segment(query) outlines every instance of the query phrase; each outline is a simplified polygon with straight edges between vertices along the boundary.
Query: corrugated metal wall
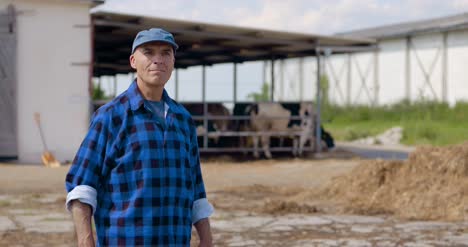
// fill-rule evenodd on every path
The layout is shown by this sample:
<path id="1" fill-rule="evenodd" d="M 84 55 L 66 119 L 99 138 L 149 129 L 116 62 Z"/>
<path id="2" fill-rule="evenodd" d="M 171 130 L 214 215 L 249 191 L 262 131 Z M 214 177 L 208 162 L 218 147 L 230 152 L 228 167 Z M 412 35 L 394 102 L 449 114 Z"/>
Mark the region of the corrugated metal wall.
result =
<path id="1" fill-rule="evenodd" d="M 17 146 L 16 103 L 16 75 L 15 77 L 16 55 L 15 12 L 13 7 L 7 7 L 9 8 L 0 10 L 0 157 L 17 157 L 18 153 Z"/>

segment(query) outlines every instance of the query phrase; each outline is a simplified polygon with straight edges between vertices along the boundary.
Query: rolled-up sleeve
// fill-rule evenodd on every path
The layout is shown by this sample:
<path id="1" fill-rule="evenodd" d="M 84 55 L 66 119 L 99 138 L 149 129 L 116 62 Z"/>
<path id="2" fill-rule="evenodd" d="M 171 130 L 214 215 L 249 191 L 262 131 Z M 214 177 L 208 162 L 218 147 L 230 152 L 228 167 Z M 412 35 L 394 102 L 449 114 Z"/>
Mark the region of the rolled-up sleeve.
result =
<path id="1" fill-rule="evenodd" d="M 74 159 L 69 171 L 66 176 L 65 182 L 65 186 L 68 193 L 66 203 L 66 208 L 69 209 L 69 205 L 71 201 L 76 199 L 93 207 L 93 213 L 95 212 L 96 206 L 97 189 L 99 185 L 99 180 L 104 160 L 108 136 L 108 132 L 106 128 L 106 124 L 102 115 L 95 115 L 92 120 L 87 134 L 82 143 Z"/>
<path id="2" fill-rule="evenodd" d="M 195 179 L 194 194 L 194 202 L 192 208 L 192 222 L 193 224 L 202 219 L 210 217 L 213 214 L 214 210 L 213 206 L 208 202 L 207 198 L 202 174 L 201 169 L 199 153 L 196 129 L 194 127 L 191 132 L 192 134 L 192 142 L 191 140 L 192 145 L 191 158 L 194 163 L 193 168 L 193 175 Z"/>

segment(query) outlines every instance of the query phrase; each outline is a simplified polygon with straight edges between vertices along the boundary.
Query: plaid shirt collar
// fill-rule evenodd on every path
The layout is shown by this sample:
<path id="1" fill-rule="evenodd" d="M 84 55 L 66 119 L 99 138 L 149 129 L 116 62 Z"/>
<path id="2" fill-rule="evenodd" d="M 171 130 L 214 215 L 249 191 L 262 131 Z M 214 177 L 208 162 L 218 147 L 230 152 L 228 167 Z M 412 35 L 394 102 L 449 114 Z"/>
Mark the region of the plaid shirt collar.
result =
<path id="1" fill-rule="evenodd" d="M 127 91 L 128 96 L 130 105 L 132 111 L 136 111 L 142 107 L 144 106 L 144 102 L 145 100 L 140 91 L 137 84 L 136 79 L 131 83 L 131 84 Z M 162 100 L 168 105 L 168 113 L 182 113 L 181 109 L 178 106 L 169 96 L 166 90 L 164 88 L 162 96 Z"/>

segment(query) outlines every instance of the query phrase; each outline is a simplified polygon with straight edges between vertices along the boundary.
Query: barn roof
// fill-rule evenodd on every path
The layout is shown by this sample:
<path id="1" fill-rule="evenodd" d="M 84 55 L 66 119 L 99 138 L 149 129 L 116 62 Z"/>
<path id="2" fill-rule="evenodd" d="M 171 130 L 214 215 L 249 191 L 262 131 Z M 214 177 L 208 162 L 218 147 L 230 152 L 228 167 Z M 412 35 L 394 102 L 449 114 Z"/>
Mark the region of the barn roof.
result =
<path id="1" fill-rule="evenodd" d="M 128 61 L 131 50 L 131 45 L 136 34 L 140 30 L 155 27 L 161 27 L 174 34 L 176 41 L 180 47 L 176 55 L 176 68 L 185 68 L 200 65 L 211 65 L 221 63 L 241 63 L 247 61 L 252 61 L 298 57 L 315 56 L 318 46 L 322 49 L 332 49 L 334 53 L 350 52 L 362 49 L 367 49 L 374 44 L 374 40 L 368 39 L 349 38 L 277 31 L 254 28 L 237 27 L 224 25 L 141 16 L 102 11 L 92 13 L 94 29 L 94 76 L 107 75 L 132 72 Z"/>
<path id="2" fill-rule="evenodd" d="M 336 35 L 343 37 L 364 37 L 378 39 L 387 39 L 398 38 L 422 34 L 437 33 L 458 30 L 468 29 L 468 13 L 463 13 L 455 15 L 438 18 L 435 18 L 417 21 L 407 22 L 395 24 L 363 29 L 340 33 Z"/>

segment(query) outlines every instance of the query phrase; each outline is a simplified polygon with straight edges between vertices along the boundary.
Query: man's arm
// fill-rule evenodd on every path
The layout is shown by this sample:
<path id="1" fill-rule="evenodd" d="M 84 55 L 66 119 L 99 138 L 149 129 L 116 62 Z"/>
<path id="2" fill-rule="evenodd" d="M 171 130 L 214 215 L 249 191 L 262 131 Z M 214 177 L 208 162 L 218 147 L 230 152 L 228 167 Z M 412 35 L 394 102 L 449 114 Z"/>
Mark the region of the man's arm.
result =
<path id="1" fill-rule="evenodd" d="M 94 247 L 95 245 L 92 228 L 91 222 L 92 212 L 92 208 L 90 205 L 83 203 L 78 200 L 72 200 L 71 203 L 71 210 L 75 227 L 79 247 Z"/>
<path id="2" fill-rule="evenodd" d="M 212 247 L 213 245 L 211 230 L 209 220 L 208 218 L 204 218 L 195 223 L 194 225 L 197 231 L 200 241 L 199 247 Z"/>

